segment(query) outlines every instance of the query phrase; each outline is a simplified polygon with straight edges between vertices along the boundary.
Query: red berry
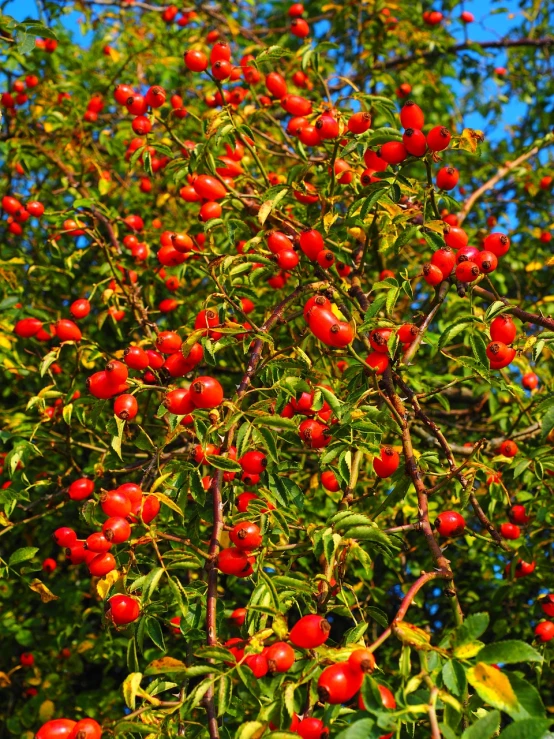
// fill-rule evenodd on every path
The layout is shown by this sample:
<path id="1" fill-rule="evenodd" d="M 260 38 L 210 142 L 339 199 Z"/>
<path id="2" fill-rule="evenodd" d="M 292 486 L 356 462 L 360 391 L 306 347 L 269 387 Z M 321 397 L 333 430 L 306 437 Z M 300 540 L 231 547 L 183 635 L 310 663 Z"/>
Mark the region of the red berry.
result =
<path id="1" fill-rule="evenodd" d="M 447 148 L 451 139 L 451 133 L 446 127 L 436 126 L 427 134 L 427 146 L 433 151 L 441 151 Z"/>
<path id="2" fill-rule="evenodd" d="M 500 363 L 509 356 L 509 347 L 502 342 L 494 341 L 489 343 L 486 350 L 487 355 L 490 361 L 496 363 Z"/>
<path id="3" fill-rule="evenodd" d="M 123 420 L 131 420 L 136 417 L 138 410 L 138 404 L 135 396 L 128 394 L 122 394 L 114 401 L 114 414 L 119 418 Z"/>
<path id="4" fill-rule="evenodd" d="M 502 257 L 509 251 L 510 245 L 510 239 L 504 234 L 496 232 L 491 234 L 486 237 L 483 243 L 483 246 L 486 251 L 490 251 L 498 257 Z"/>
<path id="5" fill-rule="evenodd" d="M 76 726 L 76 722 L 72 720 L 62 718 L 48 721 L 42 725 L 35 735 L 35 739 L 69 739 L 74 727 Z"/>
<path id="6" fill-rule="evenodd" d="M 442 270 L 436 265 L 429 263 L 423 264 L 423 276 L 425 280 L 429 285 L 433 286 L 437 286 L 444 280 L 444 276 Z"/>
<path id="7" fill-rule="evenodd" d="M 391 446 L 386 446 L 381 448 L 379 457 L 375 456 L 373 462 L 373 467 L 377 475 L 382 479 L 390 477 L 398 468 L 400 461 L 399 455 Z"/>
<path id="8" fill-rule="evenodd" d="M 20 659 L 20 664 L 24 667 L 30 667 L 34 665 L 34 655 L 31 653 L 26 652 L 21 654 Z"/>
<path id="9" fill-rule="evenodd" d="M 82 337 L 82 334 L 79 328 L 73 321 L 66 319 L 60 319 L 55 325 L 56 336 L 63 342 L 68 341 L 80 341 Z"/>
<path id="10" fill-rule="evenodd" d="M 246 617 L 246 613 L 247 613 L 245 608 L 238 608 L 233 611 L 229 617 L 229 620 L 232 621 L 235 626 L 240 627 L 244 624 Z"/>
<path id="11" fill-rule="evenodd" d="M 14 328 L 16 335 L 22 338 L 29 338 L 36 335 L 42 328 L 42 322 L 35 318 L 24 318 L 17 322 Z"/>
<path id="12" fill-rule="evenodd" d="M 253 450 L 245 453 L 238 461 L 244 471 L 253 474 L 259 474 L 263 473 L 267 465 L 267 459 L 265 454 L 261 452 Z"/>
<path id="13" fill-rule="evenodd" d="M 539 383 L 539 378 L 534 372 L 530 372 L 523 375 L 522 380 L 522 386 L 528 390 L 533 390 L 537 388 Z"/>
<path id="14" fill-rule="evenodd" d="M 496 270 L 498 264 L 498 260 L 496 256 L 492 252 L 488 251 L 482 251 L 476 255 L 474 260 L 477 265 L 482 273 L 488 274 Z"/>
<path id="15" fill-rule="evenodd" d="M 111 542 L 105 537 L 103 533 L 99 532 L 95 532 L 86 538 L 86 548 L 88 551 L 100 554 L 100 553 L 104 553 L 110 550 L 112 546 L 112 542 Z"/>
<path id="16" fill-rule="evenodd" d="M 439 534 L 445 537 L 449 537 L 461 535 L 464 531 L 465 527 L 465 519 L 458 513 L 454 511 L 445 511 L 438 516 L 435 522 L 435 526 Z"/>
<path id="17" fill-rule="evenodd" d="M 360 688 L 364 677 L 364 673 L 360 671 L 354 671 L 348 663 L 337 663 L 325 668 L 319 677 L 317 690 L 320 701 L 324 703 L 329 703 L 334 705 L 345 703 L 351 700 Z"/>
<path id="18" fill-rule="evenodd" d="M 42 563 L 42 570 L 47 573 L 50 574 L 57 568 L 57 561 L 52 558 L 46 558 Z"/>
<path id="19" fill-rule="evenodd" d="M 327 739 L 329 732 L 328 730 L 320 719 L 312 717 L 306 717 L 299 723 L 296 729 L 296 733 L 303 739 Z"/>
<path id="20" fill-rule="evenodd" d="M 500 454 L 509 458 L 513 457 L 517 454 L 518 450 L 517 444 L 510 440 L 506 440 L 501 443 L 499 450 Z"/>
<path id="21" fill-rule="evenodd" d="M 131 501 L 125 493 L 118 489 L 105 492 L 100 497 L 100 501 L 102 510 L 107 516 L 114 517 L 120 517 L 125 518 L 131 513 L 132 509 Z"/>
<path id="22" fill-rule="evenodd" d="M 511 540 L 514 540 L 519 538 L 521 534 L 521 530 L 517 525 L 510 523 L 503 523 L 500 527 L 500 533 L 503 538 Z"/>
<path id="23" fill-rule="evenodd" d="M 340 488 L 340 484 L 334 472 L 330 471 L 326 471 L 321 474 L 321 483 L 325 488 L 331 492 L 337 492 Z"/>
<path id="24" fill-rule="evenodd" d="M 77 541 L 77 535 L 73 529 L 66 527 L 62 527 L 55 530 L 53 534 L 54 541 L 58 546 L 65 547 L 70 547 L 74 546 Z"/>
<path id="25" fill-rule="evenodd" d="M 349 656 L 348 663 L 351 668 L 354 672 L 360 671 L 365 674 L 374 670 L 376 665 L 373 653 L 367 649 L 362 648 L 353 651 Z"/>
<path id="26" fill-rule="evenodd" d="M 550 594 L 539 597 L 539 602 L 544 613 L 548 616 L 553 617 L 554 615 L 554 595 Z"/>
<path id="27" fill-rule="evenodd" d="M 510 315 L 503 314 L 496 317 L 492 322 L 490 328 L 490 333 L 492 341 L 497 341 L 509 345 L 515 340 L 517 333 L 517 329 Z"/>
<path id="28" fill-rule="evenodd" d="M 413 101 L 409 100 L 403 106 L 400 113 L 400 119 L 402 126 L 406 129 L 412 129 L 421 130 L 424 126 L 425 121 L 422 109 Z"/>
<path id="29" fill-rule="evenodd" d="M 303 442 L 312 449 L 322 448 L 330 444 L 331 438 L 329 427 L 319 421 L 313 419 L 309 419 L 302 422 L 299 427 L 299 435 Z"/>
<path id="30" fill-rule="evenodd" d="M 292 20 L 290 28 L 292 34 L 300 38 L 304 38 L 308 36 L 310 32 L 309 25 L 304 19 L 300 18 L 296 18 Z"/>
<path id="31" fill-rule="evenodd" d="M 543 621 L 536 626 L 534 632 L 536 637 L 542 642 L 547 642 L 551 641 L 554 637 L 554 623 L 551 621 Z"/>
<path id="32" fill-rule="evenodd" d="M 249 550 L 257 549 L 261 544 L 263 539 L 258 526 L 251 522 L 242 522 L 235 525 L 229 533 L 230 538 L 234 545 L 240 550 L 251 551 Z"/>
<path id="33" fill-rule="evenodd" d="M 209 376 L 200 376 L 190 385 L 190 398 L 193 404 L 197 408 L 201 408 L 210 409 L 219 406 L 223 400 L 224 395 L 223 390 L 220 384 L 216 379 Z"/>
<path id="34" fill-rule="evenodd" d="M 367 131 L 371 126 L 371 117 L 370 113 L 366 112 L 359 112 L 353 114 L 350 118 L 348 122 L 348 130 L 354 134 L 361 134 Z"/>
<path id="35" fill-rule="evenodd" d="M 480 270 L 476 263 L 471 261 L 462 261 L 457 264 L 455 274 L 457 279 L 463 283 L 469 283 L 474 281 L 480 276 Z"/>
<path id="36" fill-rule="evenodd" d="M 95 554 L 95 555 L 88 564 L 88 568 L 91 575 L 97 577 L 102 577 L 112 571 L 116 568 L 116 563 L 113 555 L 108 552 L 106 552 Z"/>
<path id="37" fill-rule="evenodd" d="M 156 346 L 159 351 L 164 354 L 171 354 L 177 352 L 180 348 L 182 344 L 182 341 L 178 334 L 172 331 L 161 331 L 156 338 Z M 154 369 L 160 368 L 149 364 Z M 162 367 L 163 361 L 159 366 Z"/>
<path id="38" fill-rule="evenodd" d="M 441 271 L 444 279 L 447 279 L 450 275 L 456 264 L 456 257 L 453 251 L 449 247 L 445 246 L 434 252 L 431 259 L 431 264 L 437 266 Z"/>
<path id="39" fill-rule="evenodd" d="M 407 128 L 403 135 L 403 143 L 408 153 L 413 156 L 420 157 L 424 156 L 427 150 L 427 141 L 425 136 L 421 130 L 413 128 Z"/>
<path id="40" fill-rule="evenodd" d="M 76 319 L 80 319 L 85 317 L 89 314 L 91 309 L 90 302 L 86 299 L 78 299 L 73 302 L 70 307 L 70 312 L 72 316 Z"/>
<path id="41" fill-rule="evenodd" d="M 73 500 L 83 500 L 89 497 L 94 491 L 94 482 L 87 478 L 79 478 L 71 483 L 68 489 L 69 497 Z"/>
<path id="42" fill-rule="evenodd" d="M 284 672 L 288 671 L 295 661 L 295 656 L 293 648 L 284 642 L 277 642 L 267 649 L 266 655 L 268 662 L 269 668 L 271 672 Z"/>
<path id="43" fill-rule="evenodd" d="M 439 188 L 445 190 L 451 190 L 458 184 L 459 178 L 459 171 L 453 167 L 443 167 L 438 171 L 436 178 L 436 183 Z"/>
<path id="44" fill-rule="evenodd" d="M 295 647 L 306 649 L 313 649 L 322 645 L 327 641 L 331 628 L 330 623 L 325 619 L 318 615 L 308 615 L 303 617 L 294 625 L 289 634 L 289 639 Z"/>
<path id="45" fill-rule="evenodd" d="M 273 96 L 279 99 L 283 98 L 287 93 L 287 83 L 280 73 L 272 72 L 266 76 L 265 81 L 266 87 Z"/>
<path id="46" fill-rule="evenodd" d="M 373 352 L 367 356 L 365 362 L 370 367 L 375 371 L 377 375 L 381 375 L 389 365 L 389 360 L 388 356 L 384 353 L 380 352 Z"/>
<path id="47" fill-rule="evenodd" d="M 249 655 L 244 659 L 244 663 L 250 668 L 257 679 L 264 677 L 269 672 L 269 666 L 266 654 L 262 653 L 258 654 Z"/>
<path id="48" fill-rule="evenodd" d="M 446 244 L 452 249 L 457 250 L 462 247 L 467 246 L 469 238 L 466 232 L 461 227 L 455 226 L 445 226 L 444 236 Z"/>
<path id="49" fill-rule="evenodd" d="M 399 164 L 405 160 L 408 154 L 407 150 L 403 143 L 396 141 L 391 141 L 382 145 L 380 150 L 379 155 L 384 161 L 391 165 L 395 165 Z"/>
<path id="50" fill-rule="evenodd" d="M 131 534 L 131 528 L 129 522 L 124 518 L 115 516 L 107 519 L 102 526 L 102 531 L 107 539 L 114 544 L 122 543 L 128 540 Z"/>
<path id="51" fill-rule="evenodd" d="M 419 330 L 417 326 L 413 324 L 403 324 L 398 330 L 397 335 L 400 342 L 404 344 L 408 344 L 413 342 L 419 334 Z"/>
<path id="52" fill-rule="evenodd" d="M 252 571 L 252 567 L 247 553 L 235 547 L 223 549 L 218 553 L 217 566 L 220 571 L 227 575 L 234 575 L 238 577 L 245 577 L 250 575 Z"/>
<path id="53" fill-rule="evenodd" d="M 207 57 L 203 52 L 195 50 L 187 50 L 184 54 L 184 61 L 187 68 L 192 71 L 197 72 L 201 72 L 206 70 L 208 66 L 208 61 Z"/>
<path id="54" fill-rule="evenodd" d="M 113 595 L 108 601 L 109 608 L 108 615 L 115 625 L 125 625 L 134 621 L 140 616 L 140 608 L 138 602 L 129 596 L 125 595 Z"/>

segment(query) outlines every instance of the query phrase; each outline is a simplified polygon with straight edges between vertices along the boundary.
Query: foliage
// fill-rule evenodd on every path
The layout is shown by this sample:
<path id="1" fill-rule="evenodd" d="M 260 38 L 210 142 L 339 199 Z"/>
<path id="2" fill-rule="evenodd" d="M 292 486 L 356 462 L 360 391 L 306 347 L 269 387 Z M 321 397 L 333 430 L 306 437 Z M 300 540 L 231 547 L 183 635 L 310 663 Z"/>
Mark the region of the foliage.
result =
<path id="1" fill-rule="evenodd" d="M 20 23 L 0 14 L 2 107 L 0 195 L 43 204 L 44 215 L 5 210 L 0 226 L 0 334 L 3 464 L 0 498 L 0 639 L 0 736 L 31 737 L 49 718 L 93 716 L 109 736 L 290 737 L 296 714 L 320 717 L 333 737 L 530 737 L 547 736 L 553 702 L 552 646 L 538 644 L 532 630 L 543 617 L 538 597 L 551 590 L 554 414 L 551 207 L 552 26 L 545 3 L 523 13 L 509 36 L 491 44 L 459 40 L 461 3 L 445 0 L 441 24 L 425 24 L 420 3 L 307 3 L 311 33 L 304 39 L 291 35 L 285 2 L 197 4 L 195 11 L 130 0 L 112 4 L 78 0 L 87 43 L 76 43 L 63 20 L 72 4 L 44 1 L 44 18 Z M 68 525 L 84 540 L 105 523 L 100 497 L 124 483 L 135 483 L 162 504 L 157 517 L 135 510 L 130 538 L 112 548 L 115 568 L 98 578 L 67 560 L 51 533 Z M 172 377 L 166 366 L 130 372 L 127 391 L 139 401 L 137 417 L 114 416 L 114 399 L 93 397 L 85 381 L 133 346 L 154 350 L 161 331 L 178 332 L 181 359 L 202 347 L 202 357 Z M 447 273 L 432 288 L 421 269 L 444 244 L 448 224 L 460 224 L 479 247 L 491 230 L 508 233 L 512 246 L 496 270 L 468 284 Z M 425 132 L 442 125 L 453 133 L 448 149 L 379 168 L 366 162 L 384 143 L 403 140 L 398 112 L 410 96 L 425 113 Z M 328 641 L 314 649 L 297 648 L 293 667 L 257 679 L 244 659 L 287 637 L 300 615 L 324 614 L 332 626 Z M 376 655 L 377 669 L 363 679 L 362 704 L 326 705 L 317 701 L 319 673 L 365 644 Z M 334 111 L 341 133 L 310 147 L 289 129 L 290 116 L 263 84 L 270 71 L 282 73 L 290 93 L 311 100 L 310 123 Z M 230 531 L 245 520 L 257 524 L 264 539 L 253 555 L 253 574 L 240 578 L 218 572 L 218 553 L 231 547 Z M 220 83 L 182 63 L 186 50 L 209 50 L 217 40 L 228 41 L 241 77 Z M 193 387 L 197 376 L 213 377 L 224 387 L 224 402 L 175 415 L 166 409 L 168 390 Z M 150 86 L 163 86 L 168 100 L 145 114 L 152 131 L 137 136 L 132 116 L 112 96 L 121 83 L 145 95 Z M 514 361 L 496 370 L 489 363 L 490 326 L 499 316 L 512 316 L 517 329 Z M 198 174 L 226 187 L 220 215 L 199 221 Z M 279 269 L 267 239 L 275 230 L 286 234 L 300 259 L 294 268 Z M 91 312 L 77 322 L 83 336 L 64 340 L 58 323 L 80 297 L 89 299 Z M 128 593 L 140 606 L 140 616 L 129 625 L 114 625 L 109 598 Z M 307 255 L 301 237 L 307 228 L 318 230 L 336 261 L 330 268 Z M 445 510 L 465 516 L 462 535 L 441 537 L 431 526 Z M 377 374 L 364 359 L 375 350 L 375 329 L 384 329 L 389 367 Z M 499 534 L 515 504 L 530 517 L 514 540 Z M 461 175 L 454 197 L 435 187 L 442 166 L 455 166 Z M 268 465 L 259 476 L 240 464 L 249 450 L 263 451 Z M 70 483 L 84 477 L 94 481 L 94 493 L 78 501 L 68 495 Z M 384 447 L 399 464 L 393 473 L 379 478 L 373 468 Z M 315 416 L 326 431 L 320 447 L 298 432 Z M 346 125 L 358 110 L 371 113 L 371 128 L 356 135 Z M 332 303 L 332 310 L 303 315 L 304 304 L 318 294 Z M 25 318 L 37 318 L 43 328 L 26 339 L 13 330 Z M 167 233 L 188 234 L 195 243 L 178 253 Z M 503 129 L 508 103 L 518 103 L 522 120 Z M 237 663 L 227 641 L 239 636 L 247 650 Z M 244 513 L 236 505 L 245 489 L 259 496 Z M 397 337 L 405 323 L 419 327 L 411 344 Z M 394 692 L 396 708 L 384 708 L 378 685 Z M 504 440 L 517 442 L 515 457 L 499 452 Z M 336 491 L 321 485 L 325 471 L 335 473 Z M 485 136 L 464 122 L 478 112 Z M 354 340 L 332 345 L 338 331 L 353 332 Z M 230 618 L 237 607 L 247 609 L 241 627 Z M 498 68 L 497 49 L 506 53 L 505 70 Z M 317 323 L 325 319 L 334 326 L 328 334 Z M 528 575 L 518 561 L 536 564 Z M 198 463 L 198 444 L 209 457 Z"/>

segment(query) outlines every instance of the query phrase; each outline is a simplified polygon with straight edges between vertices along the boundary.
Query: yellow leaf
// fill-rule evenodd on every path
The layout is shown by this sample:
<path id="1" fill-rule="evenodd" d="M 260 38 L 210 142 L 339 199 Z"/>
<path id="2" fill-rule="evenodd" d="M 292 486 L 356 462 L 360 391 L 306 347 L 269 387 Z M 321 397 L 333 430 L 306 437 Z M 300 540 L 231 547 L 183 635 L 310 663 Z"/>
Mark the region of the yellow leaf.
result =
<path id="1" fill-rule="evenodd" d="M 444 234 L 444 229 L 445 223 L 441 220 L 435 220 L 431 221 L 427 221 L 425 224 L 425 228 L 432 231 L 440 234 Z"/>
<path id="2" fill-rule="evenodd" d="M 507 677 L 499 670 L 491 665 L 480 662 L 466 672 L 468 681 L 475 689 L 482 700 L 493 707 L 511 714 L 516 708 L 518 704 L 517 698 Z"/>
<path id="3" fill-rule="evenodd" d="M 135 672 L 128 675 L 124 682 L 122 687 L 124 699 L 128 707 L 134 710 L 135 709 L 137 692 L 139 691 L 141 682 L 143 675 L 139 672 Z"/>
<path id="4" fill-rule="evenodd" d="M 99 598 L 103 600 L 106 596 L 113 584 L 120 578 L 120 574 L 117 570 L 113 570 L 104 577 L 99 580 L 96 585 L 96 590 Z"/>
<path id="5" fill-rule="evenodd" d="M 454 147 L 474 153 L 478 150 L 478 145 L 484 141 L 484 135 L 482 131 L 465 128 L 463 131 L 458 142 L 455 142 Z"/>
<path id="6" fill-rule="evenodd" d="M 165 494 L 156 492 L 157 493 L 152 493 L 163 503 L 169 507 L 183 517 L 184 515 L 183 511 L 179 507 L 174 501 Z"/>
<path id="7" fill-rule="evenodd" d="M 48 122 L 44 122 L 43 127 L 45 132 L 47 133 L 51 133 L 53 130 L 53 125 L 52 123 L 47 121 Z"/>
<path id="8" fill-rule="evenodd" d="M 186 665 L 180 660 L 170 657 L 162 657 L 164 658 L 157 659 L 151 662 L 146 669 L 146 674 L 161 674 L 175 672 L 179 672 L 186 669 Z"/>
<path id="9" fill-rule="evenodd" d="M 9 686 L 11 683 L 10 677 L 5 673 L 4 672 L 0 672 L 0 688 L 4 688 Z"/>
<path id="10" fill-rule="evenodd" d="M 51 592 L 47 586 L 37 579 L 33 579 L 29 585 L 30 589 L 39 594 L 42 602 L 45 603 L 58 599 L 58 597 Z"/>
<path id="11" fill-rule="evenodd" d="M 473 657 L 481 650 L 484 645 L 481 641 L 475 641 L 470 643 L 460 646 L 455 649 L 453 653 L 454 656 L 460 659 L 469 659 Z"/>
<path id="12" fill-rule="evenodd" d="M 426 632 L 418 627 L 410 623 L 401 621 L 394 624 L 393 627 L 394 634 L 404 643 L 421 649 L 430 649 L 430 635 Z"/>
<path id="13" fill-rule="evenodd" d="M 40 705 L 38 713 L 40 721 L 44 723 L 52 718 L 54 714 L 55 710 L 55 705 L 53 701 L 49 700 L 46 700 Z"/>
<path id="14" fill-rule="evenodd" d="M 541 262 L 535 261 L 530 261 L 525 267 L 525 271 L 528 272 L 538 271 L 538 270 L 542 269 L 543 265 Z"/>
<path id="15" fill-rule="evenodd" d="M 267 218 L 271 212 L 273 205 L 273 200 L 268 200 L 263 202 L 258 212 L 258 219 L 261 225 L 265 225 L 264 224 Z"/>
<path id="16" fill-rule="evenodd" d="M 338 213 L 329 212 L 324 215 L 323 219 L 324 227 L 325 232 L 328 233 L 331 227 L 338 217 Z"/>
<path id="17" fill-rule="evenodd" d="M 162 485 L 165 480 L 173 474 L 173 473 L 169 472 L 171 473 L 166 473 L 157 478 L 154 482 L 150 491 L 150 494 L 152 494 Z"/>
<path id="18" fill-rule="evenodd" d="M 230 15 L 226 20 L 227 25 L 230 31 L 233 36 L 237 36 L 240 34 L 241 30 L 240 24 L 233 18 Z"/>
<path id="19" fill-rule="evenodd" d="M 93 641 L 89 640 L 85 640 L 79 644 L 77 648 L 77 652 L 80 654 L 90 650 L 91 649 L 95 646 Z"/>

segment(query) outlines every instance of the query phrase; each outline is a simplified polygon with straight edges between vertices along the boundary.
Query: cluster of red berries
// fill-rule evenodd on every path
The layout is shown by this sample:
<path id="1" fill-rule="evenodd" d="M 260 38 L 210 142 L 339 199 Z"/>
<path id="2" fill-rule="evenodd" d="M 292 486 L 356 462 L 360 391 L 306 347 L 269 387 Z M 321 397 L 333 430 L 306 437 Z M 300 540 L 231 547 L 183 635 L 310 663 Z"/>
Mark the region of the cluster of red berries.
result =
<path id="1" fill-rule="evenodd" d="M 102 735 L 102 727 L 93 719 L 87 718 L 76 721 L 64 718 L 59 719 L 53 719 L 48 721 L 42 725 L 35 735 L 35 739 L 101 739 Z"/>
<path id="2" fill-rule="evenodd" d="M 29 98 L 27 91 L 36 87 L 39 83 L 39 78 L 33 74 L 27 74 L 24 79 L 17 79 L 13 82 L 11 91 L 0 94 L 0 105 L 5 109 L 7 116 L 15 116 L 17 106 L 23 106 L 28 102 Z"/>
<path id="3" fill-rule="evenodd" d="M 131 524 L 142 523 L 148 525 L 155 519 L 160 510 L 160 500 L 153 494 L 144 494 L 140 487 L 133 483 L 124 483 L 116 489 L 102 492 L 99 499 L 102 512 L 108 517 L 102 526 L 101 530 L 92 534 L 85 539 L 78 539 L 76 532 L 68 527 L 58 528 L 53 535 L 54 541 L 60 546 L 65 548 L 67 557 L 72 564 L 86 564 L 92 576 L 102 577 L 117 568 L 116 560 L 111 552 L 112 546 L 126 542 L 131 536 Z M 81 501 L 89 498 L 94 491 L 94 482 L 87 478 L 81 478 L 72 482 L 68 489 L 69 496 L 72 500 Z"/>
<path id="4" fill-rule="evenodd" d="M 491 324 L 490 329 L 491 342 L 487 345 L 487 355 L 492 369 L 500 369 L 509 365 L 514 358 L 516 353 L 515 349 L 511 346 L 517 335 L 517 329 L 512 319 L 509 315 L 503 314 L 494 319 Z M 509 441 L 505 441 L 501 447 L 501 453 L 509 457 L 513 457 L 517 452 L 517 447 L 514 442 Z"/>
<path id="5" fill-rule="evenodd" d="M 24 206 L 17 198 L 9 195 L 2 196 L 1 206 L 3 210 L 7 215 L 8 231 L 13 234 L 19 236 L 23 235 L 23 228 L 21 224 L 25 223 L 30 217 L 40 219 L 43 214 L 45 209 L 43 204 L 37 200 L 28 201 Z"/>

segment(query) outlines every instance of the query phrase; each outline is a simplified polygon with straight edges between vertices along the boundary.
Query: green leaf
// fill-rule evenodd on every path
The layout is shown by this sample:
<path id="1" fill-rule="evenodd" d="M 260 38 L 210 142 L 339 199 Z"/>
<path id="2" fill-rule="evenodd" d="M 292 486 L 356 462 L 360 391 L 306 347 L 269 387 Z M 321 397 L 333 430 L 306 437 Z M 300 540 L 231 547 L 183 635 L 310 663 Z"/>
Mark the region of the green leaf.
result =
<path id="1" fill-rule="evenodd" d="M 455 323 L 449 325 L 442 333 L 437 346 L 439 351 L 443 349 L 453 339 L 462 332 L 466 330 L 467 324 L 474 322 L 475 318 L 472 316 L 468 316 L 457 319 Z"/>
<path id="2" fill-rule="evenodd" d="M 495 735 L 500 726 L 500 711 L 495 710 L 480 719 L 463 732 L 461 739 L 489 739 Z"/>
<path id="3" fill-rule="evenodd" d="M 9 566 L 13 566 L 32 559 L 39 550 L 39 548 L 35 547 L 25 547 L 17 549 L 13 552 L 9 558 L 8 562 Z"/>
<path id="4" fill-rule="evenodd" d="M 165 645 L 162 630 L 159 622 L 157 618 L 148 617 L 146 623 L 146 631 L 148 635 L 152 641 L 160 650 L 165 651 Z"/>
<path id="5" fill-rule="evenodd" d="M 517 719 L 532 717 L 539 717 L 544 718 L 545 714 L 545 708 L 538 690 L 530 683 L 514 673 L 507 673 L 507 676 L 520 704 L 520 710 L 512 715 L 512 718 Z"/>
<path id="6" fill-rule="evenodd" d="M 131 734 L 135 734 L 135 733 L 147 735 L 148 734 L 159 734 L 159 729 L 153 725 L 136 722 L 126 721 L 124 720 L 117 723 L 113 729 L 116 736 L 123 735 L 127 737 Z"/>
<path id="7" fill-rule="evenodd" d="M 206 455 L 206 459 L 207 463 L 217 469 L 227 472 L 241 472 L 242 469 L 239 463 L 235 461 L 225 457 L 218 455 Z"/>
<path id="8" fill-rule="evenodd" d="M 411 479 L 404 474 L 389 494 L 384 497 L 382 501 L 373 513 L 373 517 L 374 519 L 385 510 L 394 506 L 405 498 L 406 494 L 407 494 L 412 483 Z"/>
<path id="9" fill-rule="evenodd" d="M 487 645 L 481 649 L 478 655 L 479 661 L 488 664 L 495 664 L 502 663 L 509 664 L 521 662 L 542 662 L 543 658 L 536 650 L 525 642 L 517 640 L 507 640 Z"/>
<path id="10" fill-rule="evenodd" d="M 460 662 L 456 660 L 450 660 L 443 665 L 442 676 L 445 684 L 449 691 L 455 696 L 462 697 L 467 685 L 465 670 Z"/>
<path id="11" fill-rule="evenodd" d="M 490 618 L 488 613 L 475 613 L 477 614 L 472 614 L 465 619 L 462 625 L 457 628 L 454 634 L 454 640 L 456 645 L 462 645 L 473 641 L 481 636 L 488 627 Z"/>
<path id="12" fill-rule="evenodd" d="M 541 443 L 543 442 L 554 427 L 554 405 L 546 413 L 543 417 L 541 427 Z"/>
<path id="13" fill-rule="evenodd" d="M 133 672 L 127 676 L 122 685 L 123 696 L 126 704 L 130 709 L 135 710 L 136 706 L 136 697 L 139 690 L 143 675 L 139 672 Z"/>
<path id="14" fill-rule="evenodd" d="M 490 365 L 486 352 L 486 345 L 480 333 L 474 331 L 470 336 L 470 343 L 475 359 L 488 370 Z"/>
<path id="15" fill-rule="evenodd" d="M 219 679 L 217 695 L 217 716 L 223 716 L 227 713 L 231 703 L 233 686 L 231 678 L 226 675 L 222 675 Z"/>
<path id="16" fill-rule="evenodd" d="M 547 739 L 544 735 L 552 724 L 552 720 L 548 719 L 528 718 L 513 722 L 499 734 L 498 739 L 540 739 L 543 737 Z"/>
<path id="17" fill-rule="evenodd" d="M 374 720 L 368 718 L 364 718 L 350 725 L 348 728 L 336 735 L 336 739 L 369 739 L 374 736 L 372 731 L 375 726 Z"/>

